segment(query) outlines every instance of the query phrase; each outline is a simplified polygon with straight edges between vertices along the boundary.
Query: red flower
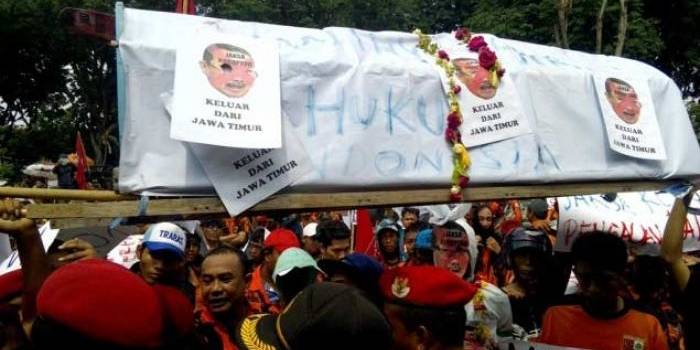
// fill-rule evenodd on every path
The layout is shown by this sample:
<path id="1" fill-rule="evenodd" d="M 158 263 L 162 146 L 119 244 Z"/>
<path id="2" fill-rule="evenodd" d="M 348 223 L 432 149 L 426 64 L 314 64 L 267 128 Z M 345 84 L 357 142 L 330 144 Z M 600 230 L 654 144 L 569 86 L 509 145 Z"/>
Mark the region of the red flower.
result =
<path id="1" fill-rule="evenodd" d="M 468 176 L 461 176 L 459 179 L 459 187 L 463 189 L 467 187 L 469 183 L 470 179 Z"/>
<path id="2" fill-rule="evenodd" d="M 505 69 L 503 68 L 499 69 L 498 69 L 496 73 L 499 78 L 502 78 L 505 73 Z"/>
<path id="3" fill-rule="evenodd" d="M 485 41 L 483 37 L 484 36 L 478 36 L 471 38 L 471 39 L 468 44 L 468 46 L 470 50 L 475 52 L 479 51 L 482 47 L 486 47 L 488 45 Z"/>
<path id="4" fill-rule="evenodd" d="M 497 58 L 496 54 L 487 47 L 485 46 L 480 49 L 479 50 L 479 62 L 482 67 L 486 69 L 490 69 L 495 65 Z"/>
<path id="5" fill-rule="evenodd" d="M 448 129 L 457 129 L 461 123 L 461 115 L 457 112 L 453 112 L 448 115 L 447 119 L 448 123 Z"/>
<path id="6" fill-rule="evenodd" d="M 449 60 L 449 56 L 448 55 L 444 50 L 439 50 L 438 53 L 438 57 L 441 59 Z"/>
<path id="7" fill-rule="evenodd" d="M 458 202 L 462 201 L 463 197 L 461 193 L 450 193 L 449 200 L 452 202 Z"/>
<path id="8" fill-rule="evenodd" d="M 471 35 L 471 34 L 467 28 L 459 27 L 455 32 L 455 37 L 456 39 L 461 41 L 467 39 L 465 40 L 469 40 Z"/>
<path id="9" fill-rule="evenodd" d="M 461 91 L 461 86 L 457 85 L 456 85 L 452 88 L 452 92 L 455 94 L 459 94 Z"/>
<path id="10" fill-rule="evenodd" d="M 451 144 L 457 142 L 461 139 L 461 135 L 458 129 L 456 128 L 450 128 L 448 127 L 445 132 L 445 136 L 446 140 L 447 141 Z"/>

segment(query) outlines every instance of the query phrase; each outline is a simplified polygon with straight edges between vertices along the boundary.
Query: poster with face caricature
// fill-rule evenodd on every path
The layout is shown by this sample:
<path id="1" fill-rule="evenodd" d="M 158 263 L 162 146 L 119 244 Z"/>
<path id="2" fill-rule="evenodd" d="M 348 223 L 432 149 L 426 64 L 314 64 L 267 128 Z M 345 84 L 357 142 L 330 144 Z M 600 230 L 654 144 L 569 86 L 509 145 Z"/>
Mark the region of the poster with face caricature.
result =
<path id="1" fill-rule="evenodd" d="M 468 147 L 477 146 L 499 141 L 533 132 L 522 110 L 517 92 L 512 81 L 507 73 L 501 78 L 499 83 L 496 87 L 489 79 L 489 71 L 480 65 L 477 53 L 469 51 L 465 45 L 445 47 L 455 71 L 455 78 L 462 91 L 458 94 L 463 118 L 461 129 L 463 143 Z M 447 91 L 449 84 L 445 75 L 440 68 L 443 84 Z"/>
<path id="2" fill-rule="evenodd" d="M 237 148 L 280 148 L 282 143 L 281 130 L 281 111 L 279 57 L 278 48 L 276 42 L 219 33 L 201 29 L 188 38 L 183 38 L 176 55 L 173 111 L 170 132 L 171 138 L 183 141 Z"/>
<path id="3" fill-rule="evenodd" d="M 610 148 L 619 153 L 636 158 L 661 160 L 666 159 L 665 150 L 648 85 L 644 80 L 631 77 L 624 77 L 617 74 L 594 74 L 595 88 L 606 127 Z"/>

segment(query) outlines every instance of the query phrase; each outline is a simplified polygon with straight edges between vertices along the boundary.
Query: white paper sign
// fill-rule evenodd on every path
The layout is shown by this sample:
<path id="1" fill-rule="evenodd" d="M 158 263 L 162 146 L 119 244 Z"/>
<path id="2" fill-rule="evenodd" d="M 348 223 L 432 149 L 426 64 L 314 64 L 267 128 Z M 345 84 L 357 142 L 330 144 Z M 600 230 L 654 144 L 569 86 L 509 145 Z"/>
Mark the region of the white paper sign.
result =
<path id="1" fill-rule="evenodd" d="M 259 39 L 252 39 L 234 35 L 227 35 L 206 30 L 199 30 L 188 39 L 184 38 L 177 51 L 174 90 L 174 104 L 170 134 L 171 138 L 185 141 L 239 148 L 281 148 L 281 112 L 279 58 L 278 48 L 276 42 Z"/>
<path id="2" fill-rule="evenodd" d="M 461 89 L 458 95 L 463 116 L 463 122 L 461 126 L 462 142 L 468 147 L 487 144 L 526 134 L 532 132 L 528 122 L 522 111 L 518 94 L 512 81 L 508 74 L 504 74 L 496 88 L 490 81 L 488 70 L 479 65 L 478 53 L 469 51 L 465 45 L 447 47 L 446 50 L 455 69 L 455 77 Z M 440 70 L 444 89 L 449 88 L 446 75 Z"/>
<path id="3" fill-rule="evenodd" d="M 633 157 L 647 159 L 666 159 L 666 154 L 648 85 L 643 79 L 624 77 L 614 74 L 593 74 L 598 99 L 606 126 L 609 144 L 612 150 Z"/>
<path id="4" fill-rule="evenodd" d="M 569 252 L 576 238 L 582 233 L 598 230 L 615 234 L 637 247 L 637 252 L 658 255 L 660 242 L 663 236 L 665 226 L 675 198 L 668 193 L 640 192 L 638 193 L 620 193 L 613 202 L 608 202 L 599 195 L 564 197 L 558 198 L 559 210 L 559 221 L 555 251 Z M 700 250 L 700 216 L 688 214 L 687 222 L 683 230 L 684 237 L 683 250 L 688 251 Z M 690 206 L 697 208 L 700 204 L 700 195 L 696 194 Z"/>
<path id="5" fill-rule="evenodd" d="M 38 229 L 42 242 L 42 243 L 46 252 L 55 240 L 60 230 L 58 229 L 51 229 L 50 222 L 46 222 L 43 226 Z M 17 249 L 15 250 L 0 265 L 0 275 L 17 270 L 21 268 L 21 264 Z"/>
<path id="6" fill-rule="evenodd" d="M 194 143 L 189 143 L 188 146 L 197 158 L 227 210 L 233 216 L 237 215 L 275 193 L 293 183 L 312 171 L 312 164 L 308 154 L 302 143 L 289 127 L 284 127 L 284 147 L 280 149 L 255 149 L 257 150 L 227 148 Z M 172 96 L 166 93 L 160 96 L 166 110 L 170 113 L 172 105 Z"/>
<path id="7" fill-rule="evenodd" d="M 143 235 L 130 235 L 123 240 L 108 253 L 106 259 L 112 262 L 123 266 L 130 269 L 132 265 L 139 261 L 137 254 L 137 250 L 143 239 Z"/>

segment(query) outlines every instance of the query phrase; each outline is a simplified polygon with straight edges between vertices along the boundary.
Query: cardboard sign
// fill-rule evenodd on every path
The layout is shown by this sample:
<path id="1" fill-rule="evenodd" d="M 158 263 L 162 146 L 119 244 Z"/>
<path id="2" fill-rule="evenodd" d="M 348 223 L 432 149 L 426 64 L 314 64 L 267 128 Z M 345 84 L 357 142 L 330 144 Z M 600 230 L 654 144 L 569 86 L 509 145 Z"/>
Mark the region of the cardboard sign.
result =
<path id="1" fill-rule="evenodd" d="M 448 54 L 455 70 L 455 76 L 461 89 L 458 95 L 463 116 L 463 122 L 461 128 L 463 143 L 468 147 L 482 145 L 526 134 L 532 132 L 529 123 L 522 110 L 519 97 L 510 76 L 506 74 L 502 77 L 498 86 L 494 86 L 489 79 L 489 71 L 480 66 L 477 53 L 469 51 L 465 45 L 447 47 L 445 50 Z M 446 75 L 441 71 L 441 76 L 443 83 L 443 88 L 449 89 Z M 453 45 L 457 40 L 452 40 Z"/>
<path id="2" fill-rule="evenodd" d="M 192 143 L 188 145 L 199 161 L 227 210 L 233 216 L 237 215 L 306 175 L 312 170 L 311 162 L 302 142 L 285 126 L 284 147 L 280 149 L 235 149 Z M 160 97 L 168 111 L 173 103 L 170 94 L 164 94 Z"/>
<path id="3" fill-rule="evenodd" d="M 184 141 L 239 148 L 281 148 L 281 122 L 279 56 L 277 45 L 273 42 L 260 39 L 254 40 L 234 35 L 226 35 L 202 29 L 189 38 L 183 39 L 177 51 L 177 58 L 175 70 L 174 103 L 170 133 L 172 138 Z"/>
<path id="4" fill-rule="evenodd" d="M 644 80 L 630 77 L 622 77 L 618 74 L 594 74 L 595 85 L 607 132 L 609 144 L 612 150 L 633 157 L 645 159 L 666 159 L 666 154 L 648 85 Z"/>
<path id="5" fill-rule="evenodd" d="M 59 233 L 59 229 L 51 229 L 50 222 L 46 222 L 45 224 L 38 229 L 42 242 L 45 251 L 47 251 L 54 241 Z M 0 264 L 0 275 L 17 270 L 21 268 L 21 264 L 18 252 L 19 251 L 15 250 Z"/>
<path id="6" fill-rule="evenodd" d="M 563 197 L 558 198 L 560 216 L 555 251 L 569 252 L 574 241 L 580 234 L 597 230 L 611 233 L 619 236 L 624 240 L 635 247 L 636 251 L 640 253 L 658 255 L 667 219 L 675 199 L 672 195 L 666 193 L 644 192 L 637 193 L 619 193 L 614 201 L 608 202 L 599 195 L 585 196 Z M 683 251 L 689 251 L 700 250 L 700 216 L 689 214 L 683 232 L 684 236 Z M 690 206 L 698 207 L 700 203 L 700 195 L 696 194 Z"/>

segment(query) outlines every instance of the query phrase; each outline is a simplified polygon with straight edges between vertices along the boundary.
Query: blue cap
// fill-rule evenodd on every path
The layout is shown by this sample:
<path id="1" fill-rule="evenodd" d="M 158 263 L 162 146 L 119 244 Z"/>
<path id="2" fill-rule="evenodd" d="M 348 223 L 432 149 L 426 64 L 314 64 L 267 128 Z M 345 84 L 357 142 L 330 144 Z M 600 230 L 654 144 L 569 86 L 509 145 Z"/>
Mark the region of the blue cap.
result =
<path id="1" fill-rule="evenodd" d="M 342 262 L 351 268 L 355 272 L 360 276 L 365 276 L 371 280 L 378 281 L 380 277 L 384 270 L 382 266 L 378 261 L 371 257 L 367 255 L 360 253 L 352 253 L 343 258 Z"/>
<path id="2" fill-rule="evenodd" d="M 432 229 L 426 229 L 419 231 L 419 232 L 417 236 L 416 235 L 415 248 L 418 249 L 432 249 L 432 245 L 433 235 Z"/>

